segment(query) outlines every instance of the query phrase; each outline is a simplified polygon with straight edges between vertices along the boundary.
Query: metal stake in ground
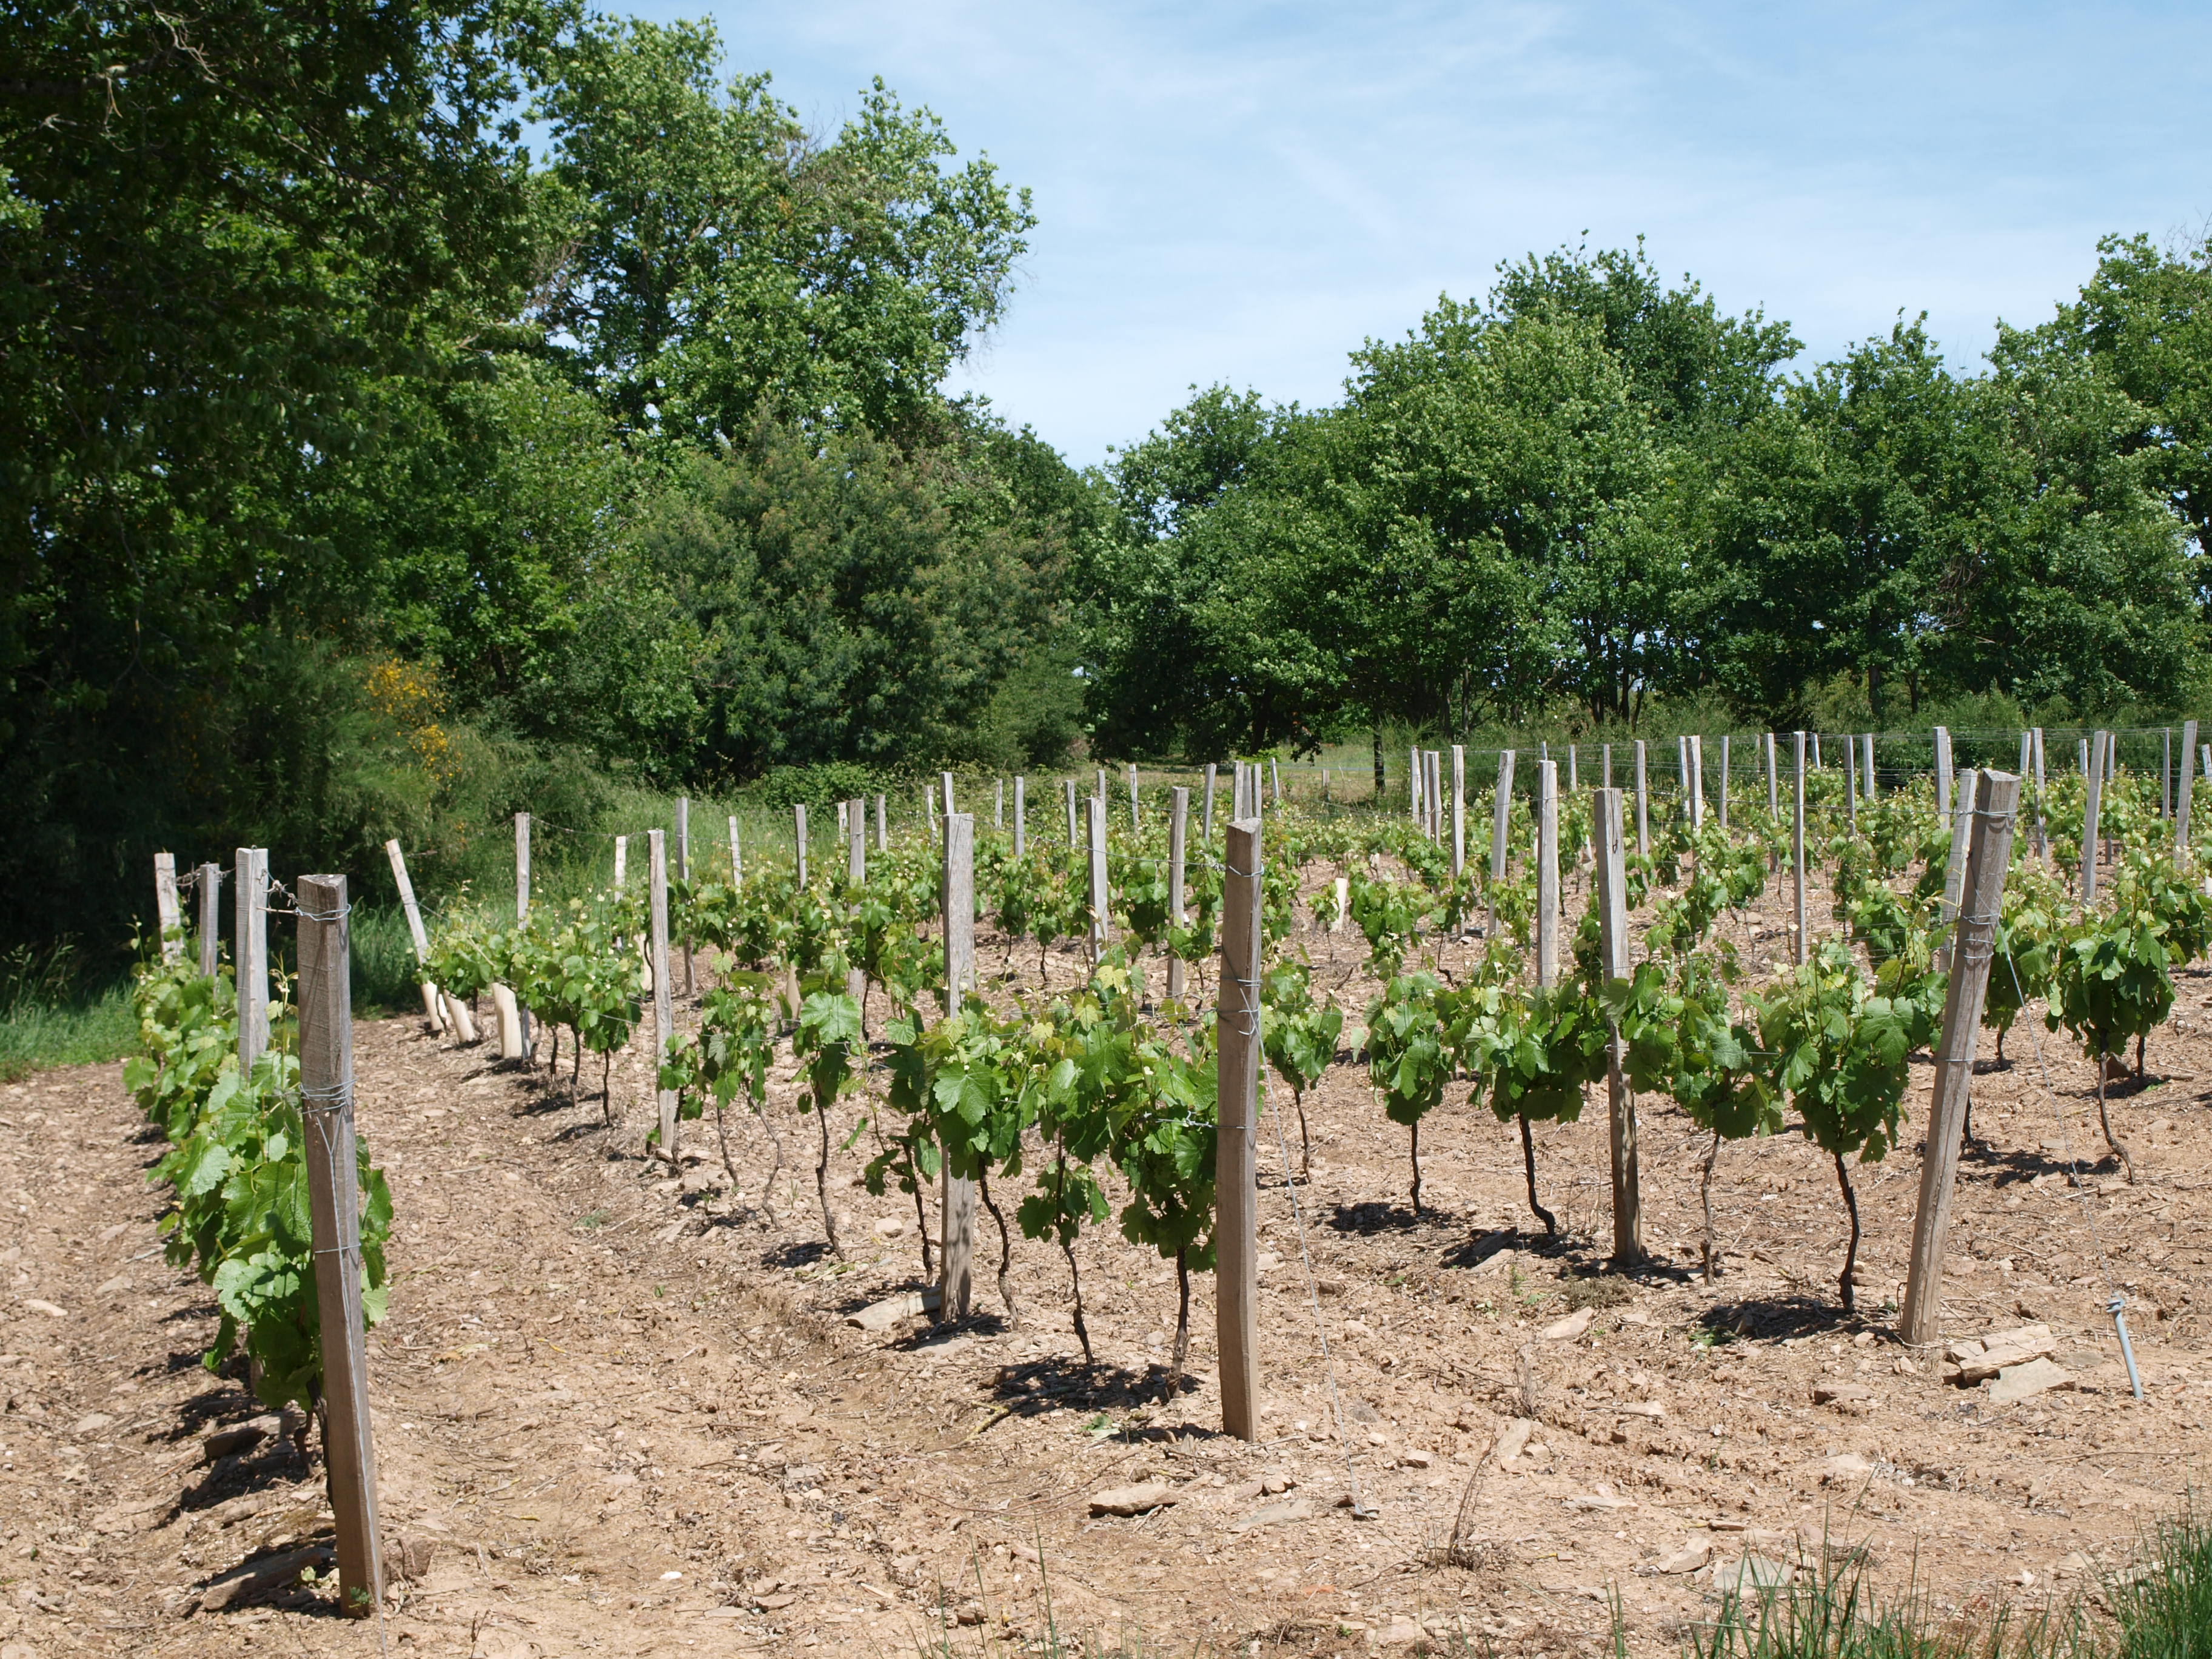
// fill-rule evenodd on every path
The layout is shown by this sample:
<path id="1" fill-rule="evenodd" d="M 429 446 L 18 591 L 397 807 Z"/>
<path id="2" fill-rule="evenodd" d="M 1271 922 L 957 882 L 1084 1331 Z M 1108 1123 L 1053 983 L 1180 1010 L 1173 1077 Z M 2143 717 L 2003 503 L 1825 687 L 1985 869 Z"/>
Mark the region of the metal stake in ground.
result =
<path id="1" fill-rule="evenodd" d="M 656 1080 L 658 1109 L 659 1153 L 674 1166 L 678 1157 L 678 1093 L 657 1085 L 657 1081 L 672 1031 L 672 1009 L 670 979 L 666 840 L 665 832 L 657 829 L 648 831 L 650 927 L 650 957 L 653 981 L 654 1046 L 648 1060 Z"/>
<path id="2" fill-rule="evenodd" d="M 239 848 L 235 852 L 234 937 L 237 1038 L 240 1077 L 250 1077 L 254 1060 L 266 1048 L 269 1039 L 269 987 L 266 921 L 269 881 L 266 848 Z"/>
<path id="3" fill-rule="evenodd" d="M 975 986 L 972 818 L 961 815 L 946 818 L 940 889 L 946 964 L 945 1010 L 948 1016 L 959 1010 Z M 940 1204 L 940 1317 L 952 1321 L 965 1320 L 971 1306 L 973 1243 L 977 1199 L 975 1182 L 951 1176 L 948 1165 L 941 1165 Z M 1103 814 L 1103 803 L 1094 803 L 1094 810 Z"/>
<path id="4" fill-rule="evenodd" d="M 1256 1101 L 1261 1047 L 1260 1018 L 1261 823 L 1252 817 L 1229 824 L 1224 874 L 1223 920 L 1217 1023 L 1218 1046 L 1217 1114 L 1217 1333 L 1224 1431 L 1248 1442 L 1257 1438 L 1259 1387 L 1256 1348 Z"/>
<path id="5" fill-rule="evenodd" d="M 1628 1089 L 1623 1066 L 1625 1049 L 1616 1030 L 1609 1052 L 1608 1093 L 1612 1173 L 1614 1259 L 1625 1264 L 1641 1261 L 1640 1193 L 1635 1102 Z M 1630 973 L 1622 799 L 1620 792 L 1607 787 L 1594 793 L 1594 831 L 1598 842 L 1595 860 L 1603 970 L 1607 979 L 1626 979 Z"/>
<path id="6" fill-rule="evenodd" d="M 1972 819 L 1964 891 L 1954 932 L 1944 1016 L 1938 1045 L 1907 1285 L 1899 1328 L 1901 1339 L 1920 1346 L 1937 1340 L 1945 1240 L 1991 960 L 1991 947 L 2009 855 L 2021 780 L 2015 775 L 1993 771 L 1981 776 L 1977 799 L 1969 808 Z"/>
<path id="7" fill-rule="evenodd" d="M 341 1608 L 348 1616 L 366 1617 L 376 1612 L 381 1595 L 380 1546 L 377 1518 L 376 1469 L 368 1400 L 353 1091 L 347 881 L 341 875 L 307 875 L 297 883 L 301 1096 L 322 1359 L 323 1434 L 327 1491 L 337 1531 Z"/>

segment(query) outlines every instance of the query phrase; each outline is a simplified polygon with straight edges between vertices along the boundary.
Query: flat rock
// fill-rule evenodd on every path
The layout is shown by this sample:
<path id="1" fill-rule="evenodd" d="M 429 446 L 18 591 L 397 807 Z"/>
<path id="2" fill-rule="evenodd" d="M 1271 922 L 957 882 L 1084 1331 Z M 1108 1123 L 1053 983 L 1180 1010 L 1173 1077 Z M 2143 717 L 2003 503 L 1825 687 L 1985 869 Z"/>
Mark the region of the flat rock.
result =
<path id="1" fill-rule="evenodd" d="M 1594 1310 L 1584 1308 L 1561 1319 L 1545 1328 L 1540 1334 L 1540 1340 L 1547 1341 L 1573 1340 L 1588 1332 L 1594 1317 Z"/>
<path id="2" fill-rule="evenodd" d="M 1317 1511 L 1313 1503 L 1307 1498 L 1292 1498 L 1267 1505 L 1232 1524 L 1231 1531 L 1239 1533 L 1262 1527 L 1297 1522 L 1311 1519 Z"/>
<path id="3" fill-rule="evenodd" d="M 2055 1353 L 2056 1341 L 2046 1333 L 2042 1336 L 1986 1346 L 1980 1353 L 1960 1359 L 1956 1381 L 1960 1386 L 1974 1386 L 2010 1368 L 2023 1365 L 2037 1359 L 2050 1358 Z"/>
<path id="4" fill-rule="evenodd" d="M 200 1443 L 200 1454 L 204 1462 L 211 1464 L 222 1458 L 251 1451 L 278 1427 L 277 1420 L 274 1417 L 259 1419 L 214 1430 L 204 1436 Z"/>
<path id="5" fill-rule="evenodd" d="M 1426 1634 L 1419 1625 L 1410 1619 L 1401 1615 L 1393 1618 L 1389 1624 L 1375 1638 L 1381 1646 L 1410 1645 L 1426 1640 Z"/>
<path id="6" fill-rule="evenodd" d="M 1525 1449 L 1535 1427 L 1534 1421 L 1526 1418 L 1515 1419 L 1499 1435 L 1493 1452 L 1500 1467 L 1510 1467 Z"/>
<path id="7" fill-rule="evenodd" d="M 2037 1358 L 2025 1364 L 2004 1367 L 1990 1385 L 1986 1395 L 1991 1404 L 2014 1403 L 2050 1390 L 2073 1389 L 2075 1385 L 2075 1378 L 2048 1358 Z"/>
<path id="8" fill-rule="evenodd" d="M 1093 1494 L 1089 1502 L 1091 1514 L 1133 1516 L 1175 1504 L 1180 1497 L 1176 1488 L 1164 1481 L 1146 1481 L 1124 1487 L 1107 1489 Z"/>
<path id="9" fill-rule="evenodd" d="M 116 1419 L 106 1413 L 94 1412 L 78 1419 L 71 1426 L 70 1432 L 73 1437 L 88 1437 L 112 1426 Z"/>
<path id="10" fill-rule="evenodd" d="M 1574 1496 L 1565 1500 L 1568 1508 L 1579 1511 L 1611 1511 L 1634 1507 L 1634 1500 L 1618 1495 L 1602 1492 Z"/>
<path id="11" fill-rule="evenodd" d="M 848 1316 L 847 1324 L 866 1330 L 880 1332 L 937 1310 L 941 1304 L 941 1292 L 933 1287 L 919 1291 L 902 1294 L 876 1302 Z"/>
<path id="12" fill-rule="evenodd" d="M 1796 1576 L 1790 1565 L 1748 1551 L 1736 1561 L 1713 1568 L 1712 1586 L 1716 1592 L 1743 1597 L 1754 1596 L 1760 1592 L 1788 1586 Z"/>
<path id="13" fill-rule="evenodd" d="M 1711 1547 L 1709 1541 L 1698 1540 L 1686 1545 L 1674 1553 L 1661 1559 L 1656 1565 L 1656 1570 L 1660 1574 L 1674 1575 L 1695 1572 L 1704 1568 L 1711 1559 Z"/>
<path id="14" fill-rule="evenodd" d="M 33 1297 L 25 1297 L 21 1305 L 28 1310 L 57 1318 L 69 1318 L 66 1310 L 49 1301 Z"/>
<path id="15" fill-rule="evenodd" d="M 1867 1385 L 1842 1379 L 1820 1379 L 1813 1383 L 1812 1397 L 1815 1404 L 1832 1404 L 1841 1406 L 1863 1405 L 1870 1402 L 1873 1397 L 1872 1390 Z"/>
<path id="16" fill-rule="evenodd" d="M 1845 1453 L 1826 1458 L 1818 1466 L 1822 1484 L 1861 1480 L 1874 1474 L 1875 1466 L 1869 1460 L 1857 1454 Z"/>

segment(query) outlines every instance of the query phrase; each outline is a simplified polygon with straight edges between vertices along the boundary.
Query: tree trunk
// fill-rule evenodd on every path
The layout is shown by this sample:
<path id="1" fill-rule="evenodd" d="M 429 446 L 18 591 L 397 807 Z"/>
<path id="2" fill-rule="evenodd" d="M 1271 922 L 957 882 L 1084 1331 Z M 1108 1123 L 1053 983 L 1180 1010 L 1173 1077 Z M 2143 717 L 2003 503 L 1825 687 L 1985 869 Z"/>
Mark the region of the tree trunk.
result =
<path id="1" fill-rule="evenodd" d="M 1303 1109 L 1303 1089 L 1294 1089 L 1294 1103 L 1300 1124 L 1301 1134 L 1301 1159 L 1300 1179 L 1310 1180 L 1310 1150 L 1307 1121 Z"/>
<path id="2" fill-rule="evenodd" d="M 2107 1110 L 2105 1056 L 2099 1054 L 2096 1059 L 2097 1079 L 2097 1102 L 2100 1125 L 2109 1148 L 2122 1162 L 2126 1180 L 2130 1186 L 2135 1183 L 2131 1155 L 2127 1146 L 2116 1138 L 2110 1124 Z"/>
<path id="3" fill-rule="evenodd" d="M 1385 765 L 1380 730 L 1377 726 L 1371 729 L 1372 768 L 1375 799 L 1379 803 L 1385 790 Z"/>
<path id="4" fill-rule="evenodd" d="M 830 1140 L 826 1103 L 817 1095 L 815 1104 L 820 1142 L 817 1170 L 817 1196 L 820 1203 L 827 1240 L 833 1252 L 842 1260 L 844 1253 L 836 1232 L 834 1212 L 827 1195 L 827 1166 L 830 1153 Z"/>
<path id="5" fill-rule="evenodd" d="M 1421 1195 L 1421 1178 L 1419 1155 L 1419 1124 L 1416 1122 L 1409 1127 L 1412 1173 L 1411 1197 L 1414 1213 L 1418 1216 L 1422 1213 Z"/>
<path id="6" fill-rule="evenodd" d="M 1010 1238 L 1004 1217 L 991 1194 L 988 1177 L 988 1170 L 979 1167 L 977 1179 L 979 1196 L 994 1220 L 1001 1243 L 1001 1255 L 997 1274 L 997 1285 L 1006 1310 L 1008 1328 L 1018 1328 L 1018 1313 L 1010 1286 L 1011 1244 Z"/>
<path id="7" fill-rule="evenodd" d="M 1083 1347 L 1086 1367 L 1096 1364 L 1084 1310 L 1079 1267 L 1070 1236 L 1064 1231 L 1059 1231 L 1060 1243 L 1070 1269 L 1073 1297 L 1073 1327 Z M 1056 1194 L 1064 1216 L 1066 1161 L 1064 1151 L 1058 1159 L 1059 1191 Z"/>
<path id="8" fill-rule="evenodd" d="M 1544 1224 L 1547 1237 L 1556 1237 L 1557 1224 L 1555 1216 L 1542 1206 L 1537 1197 L 1534 1155 L 1532 1130 L 1528 1118 L 1522 1116 L 1518 1119 L 1523 1152 L 1528 1197 L 1531 1210 Z"/>
<path id="9" fill-rule="evenodd" d="M 1187 1249 L 1178 1249 L 1176 1258 L 1179 1290 L 1178 1317 L 1168 1383 L 1167 1398 L 1171 1400 L 1180 1389 L 1188 1354 L 1189 1326 L 1189 1281 Z"/>
<path id="10" fill-rule="evenodd" d="M 1701 1198 L 1704 1216 L 1703 1282 L 1710 1285 L 1716 1281 L 1713 1224 L 1711 1198 L 1711 1187 L 1722 1139 L 1720 1132 L 1717 1127 L 1703 1168 L 1701 1183 Z"/>
<path id="11" fill-rule="evenodd" d="M 1846 1312 L 1855 1311 L 1855 1286 L 1854 1279 L 1856 1251 L 1861 1239 L 1861 1224 L 1858 1207 L 1843 1155 L 1838 1152 L 1832 1155 L 1837 1175 L 1850 1220 L 1850 1232 L 1845 1262 L 1839 1281 L 1842 1303 Z"/>

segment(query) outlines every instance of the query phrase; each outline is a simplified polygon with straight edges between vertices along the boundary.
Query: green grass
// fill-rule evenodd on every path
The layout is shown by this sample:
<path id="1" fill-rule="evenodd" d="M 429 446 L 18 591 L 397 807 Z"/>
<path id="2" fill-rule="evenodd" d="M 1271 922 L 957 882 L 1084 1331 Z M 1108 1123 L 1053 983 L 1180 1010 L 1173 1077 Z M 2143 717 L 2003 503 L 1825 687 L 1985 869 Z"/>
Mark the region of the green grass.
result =
<path id="1" fill-rule="evenodd" d="M 32 1073 L 58 1066 L 106 1062 L 124 1057 L 134 1048 L 137 1033 L 127 988 L 117 984 L 103 990 L 69 995 L 52 1001 L 27 997 L 13 1000 L 0 1014 L 0 1082 L 13 1081 Z"/>
<path id="2" fill-rule="evenodd" d="M 2140 1548 L 2143 1572 L 2131 1583 L 2113 1583 L 2106 1592 L 2122 1631 L 2118 1659 L 2212 1659 L 2212 1522 L 2193 1498 L 2177 1516 L 2159 1523 Z"/>

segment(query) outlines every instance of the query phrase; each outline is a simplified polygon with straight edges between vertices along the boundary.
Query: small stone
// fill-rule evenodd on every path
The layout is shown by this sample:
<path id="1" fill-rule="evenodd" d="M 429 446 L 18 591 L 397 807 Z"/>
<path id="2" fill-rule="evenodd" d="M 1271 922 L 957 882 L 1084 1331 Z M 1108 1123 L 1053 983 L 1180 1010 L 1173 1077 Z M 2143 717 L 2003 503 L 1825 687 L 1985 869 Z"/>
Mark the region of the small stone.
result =
<path id="1" fill-rule="evenodd" d="M 1577 1511 L 1609 1511 L 1634 1507 L 1633 1500 L 1607 1492 L 1577 1496 L 1565 1500 L 1568 1507 Z"/>
<path id="2" fill-rule="evenodd" d="M 73 1437 L 88 1437 L 110 1427 L 116 1419 L 112 1415 L 103 1413 L 94 1412 L 82 1417 L 73 1424 L 70 1432 Z"/>
<path id="3" fill-rule="evenodd" d="M 872 1304 L 846 1317 L 848 1324 L 867 1331 L 886 1331 L 902 1323 L 934 1311 L 941 1304 L 940 1292 L 933 1287 L 919 1291 L 900 1294 Z"/>
<path id="4" fill-rule="evenodd" d="M 204 1462 L 211 1464 L 225 1457 L 244 1454 L 258 1446 L 278 1425 L 275 1418 L 263 1418 L 211 1431 L 201 1438 L 201 1453 Z"/>
<path id="5" fill-rule="evenodd" d="M 107 1279 L 96 1288 L 95 1295 L 102 1298 L 128 1291 L 131 1284 L 131 1276 L 127 1272 Z"/>
<path id="6" fill-rule="evenodd" d="M 1342 1330 L 1343 1336 L 1348 1340 L 1365 1340 L 1372 1336 L 1372 1332 L 1364 1322 L 1355 1319 L 1345 1322 Z"/>
<path id="7" fill-rule="evenodd" d="M 1695 1572 L 1705 1567 L 1711 1559 L 1711 1547 L 1709 1541 L 1698 1540 L 1689 1543 L 1656 1564 L 1656 1570 L 1660 1574 L 1676 1575 Z"/>
<path id="8" fill-rule="evenodd" d="M 51 1302 L 41 1299 L 27 1297 L 21 1304 L 28 1310 L 57 1318 L 69 1318 L 66 1310 Z"/>
<path id="9" fill-rule="evenodd" d="M 1429 1468 L 1433 1462 L 1432 1454 L 1426 1449 L 1408 1449 L 1402 1454 L 1400 1462 L 1406 1467 L 1416 1468 Z"/>
<path id="10" fill-rule="evenodd" d="M 1500 1435 L 1495 1448 L 1495 1455 L 1500 1467 L 1510 1467 L 1526 1448 L 1535 1425 L 1530 1419 L 1518 1419 L 1509 1424 Z"/>
<path id="11" fill-rule="evenodd" d="M 878 1237 L 886 1240 L 895 1240 L 903 1236 L 907 1229 L 907 1222 L 902 1217 L 887 1216 L 878 1219 L 873 1224 L 873 1231 Z"/>
<path id="12" fill-rule="evenodd" d="M 1872 1400 L 1872 1390 L 1865 1385 L 1839 1379 L 1824 1379 L 1813 1384 L 1812 1397 L 1815 1404 L 1828 1404 L 1844 1408 L 1867 1406 Z"/>
<path id="13" fill-rule="evenodd" d="M 2075 1378 L 2050 1358 L 2039 1357 L 2026 1364 L 2002 1368 L 1986 1392 L 1991 1404 L 2014 1403 L 2053 1389 L 2071 1389 L 2077 1385 Z"/>
<path id="14" fill-rule="evenodd" d="M 1593 1309 L 1584 1308 L 1569 1315 L 1545 1328 L 1540 1334 L 1540 1340 L 1547 1341 L 1571 1340 L 1580 1337 L 1588 1331 L 1594 1317 Z"/>
<path id="15" fill-rule="evenodd" d="M 1176 1488 L 1164 1481 L 1146 1481 L 1124 1487 L 1107 1489 L 1093 1494 L 1090 1500 L 1090 1511 L 1095 1516 L 1107 1515 L 1133 1516 L 1175 1504 L 1180 1497 Z"/>
<path id="16" fill-rule="evenodd" d="M 1312 1501 L 1304 1498 L 1292 1498 L 1269 1504 L 1234 1523 L 1231 1530 L 1240 1533 L 1261 1527 L 1297 1522 L 1310 1519 L 1316 1512 Z"/>

